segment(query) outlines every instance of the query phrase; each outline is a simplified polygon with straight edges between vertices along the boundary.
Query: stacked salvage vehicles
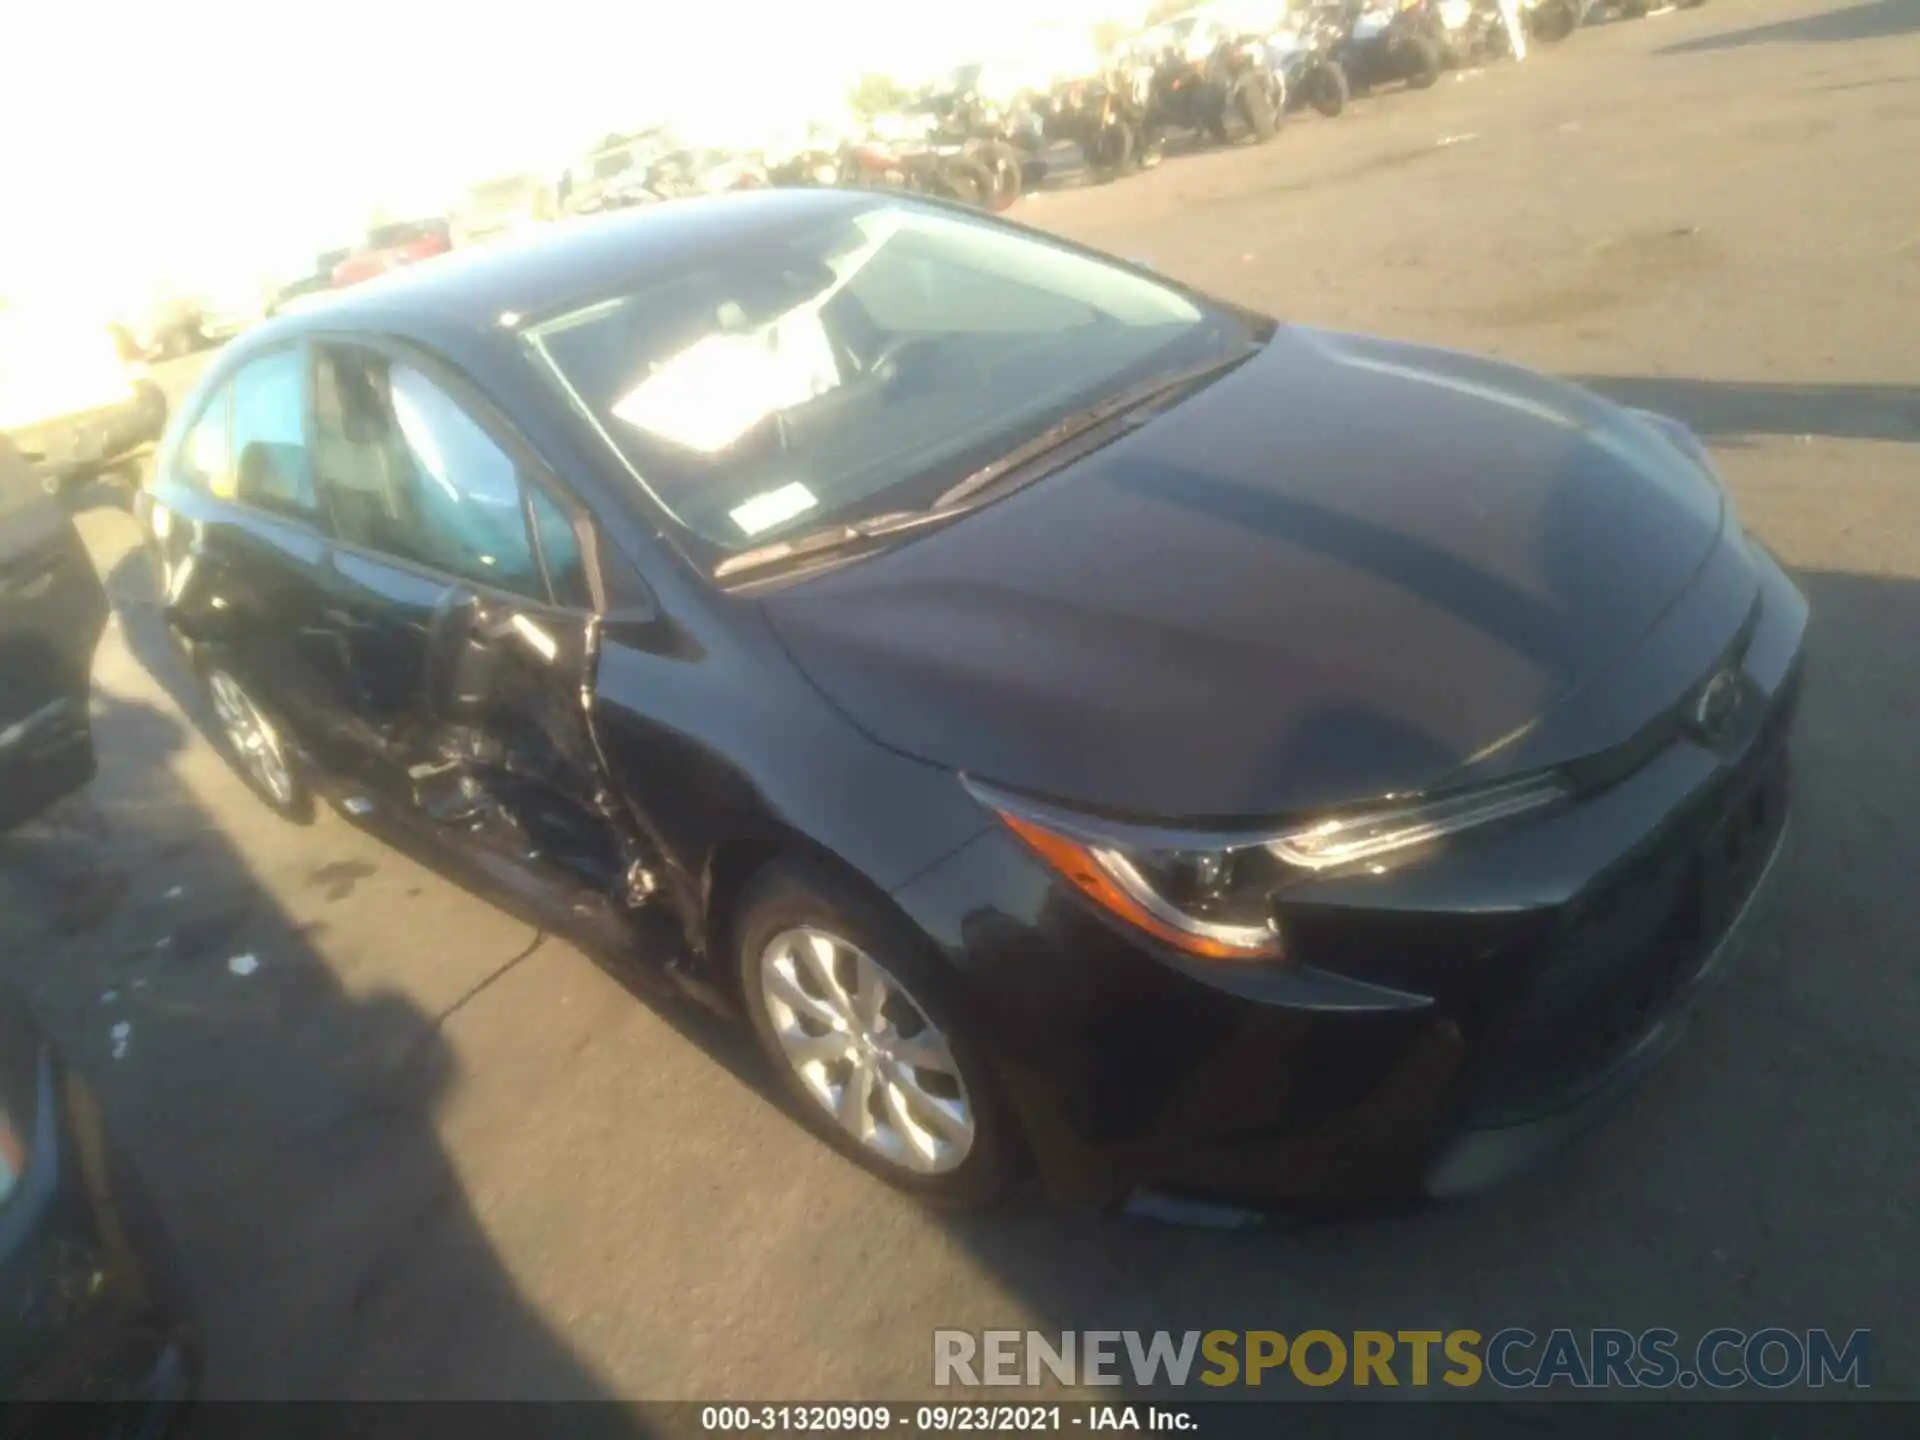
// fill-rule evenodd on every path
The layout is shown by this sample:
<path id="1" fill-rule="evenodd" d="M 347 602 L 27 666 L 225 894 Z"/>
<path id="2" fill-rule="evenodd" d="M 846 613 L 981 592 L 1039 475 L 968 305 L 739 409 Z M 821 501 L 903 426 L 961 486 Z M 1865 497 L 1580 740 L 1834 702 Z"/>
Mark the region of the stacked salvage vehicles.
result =
<path id="1" fill-rule="evenodd" d="M 1280 0 L 1218 0 L 1122 42 L 1075 74 L 1057 77 L 1046 88 L 994 86 L 988 66 L 968 65 L 897 113 L 877 117 L 862 135 L 784 157 L 756 178 L 756 183 L 888 185 L 1002 209 L 1042 178 L 1064 142 L 1076 148 L 1087 178 L 1100 182 L 1154 167 L 1163 157 L 1170 137 L 1186 144 L 1264 143 L 1276 137 L 1289 114 L 1308 109 L 1335 118 L 1354 100 L 1382 87 L 1426 88 L 1450 70 L 1474 67 L 1565 40 L 1589 17 L 1608 10 L 1630 18 L 1648 14 L 1648 0 Z M 1675 0 L 1682 9 L 1705 0 Z"/>

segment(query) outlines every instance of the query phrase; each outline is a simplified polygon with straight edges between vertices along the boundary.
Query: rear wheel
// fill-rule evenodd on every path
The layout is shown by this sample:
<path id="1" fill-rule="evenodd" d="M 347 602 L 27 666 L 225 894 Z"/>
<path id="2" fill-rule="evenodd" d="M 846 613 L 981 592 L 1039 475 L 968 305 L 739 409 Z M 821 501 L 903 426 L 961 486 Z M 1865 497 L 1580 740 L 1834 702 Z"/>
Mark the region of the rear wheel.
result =
<path id="1" fill-rule="evenodd" d="M 762 871 L 743 897 L 733 935 L 739 988 L 757 1038 L 810 1125 L 836 1147 L 894 1185 L 935 1204 L 981 1206 L 1002 1195 L 1018 1173 L 1016 1134 L 991 1069 L 966 1034 L 940 963 L 905 923 L 823 865 L 787 860 Z"/>
<path id="2" fill-rule="evenodd" d="M 214 667 L 205 672 L 204 684 L 227 756 L 250 787 L 276 812 L 297 823 L 306 823 L 313 815 L 312 796 L 293 766 L 280 733 L 243 685 L 225 669 Z"/>

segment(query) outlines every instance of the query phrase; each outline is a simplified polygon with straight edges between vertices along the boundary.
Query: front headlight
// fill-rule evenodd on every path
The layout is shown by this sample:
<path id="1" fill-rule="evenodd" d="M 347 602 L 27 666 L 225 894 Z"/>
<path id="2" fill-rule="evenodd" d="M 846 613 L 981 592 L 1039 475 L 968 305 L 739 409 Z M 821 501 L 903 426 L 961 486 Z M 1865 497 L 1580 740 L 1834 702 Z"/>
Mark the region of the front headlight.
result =
<path id="1" fill-rule="evenodd" d="M 1478 826 L 1532 812 L 1561 800 L 1569 793 L 1557 776 L 1542 774 L 1417 803 L 1389 803 L 1304 824 L 1258 832 L 1202 832 L 1120 823 L 1083 816 L 968 780 L 968 790 L 1084 896 L 1118 918 L 1184 952 L 1204 958 L 1271 961 L 1281 958 L 1285 949 L 1273 906 L 1274 894 L 1306 875 L 1364 863 L 1425 846 Z"/>
<path id="2" fill-rule="evenodd" d="M 1270 838 L 1266 847 L 1282 862 L 1297 869 L 1318 872 L 1410 849 L 1481 825 L 1533 811 L 1566 797 L 1566 787 L 1553 775 L 1540 775 L 1468 791 L 1425 803 L 1381 809 L 1326 820 Z"/>

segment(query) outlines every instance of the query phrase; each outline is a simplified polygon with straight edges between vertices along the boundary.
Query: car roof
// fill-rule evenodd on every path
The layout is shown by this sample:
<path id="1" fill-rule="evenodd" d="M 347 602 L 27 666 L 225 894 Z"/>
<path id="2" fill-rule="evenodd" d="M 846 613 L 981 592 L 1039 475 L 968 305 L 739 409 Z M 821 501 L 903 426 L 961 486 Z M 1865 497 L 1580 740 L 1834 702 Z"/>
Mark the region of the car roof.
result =
<path id="1" fill-rule="evenodd" d="M 410 332 L 458 329 L 477 336 L 608 297 L 727 250 L 775 240 L 834 214 L 852 215 L 877 203 L 873 195 L 822 189 L 768 189 L 670 201 L 546 226 L 530 236 L 452 252 L 341 291 L 271 325 L 273 333 L 340 328 Z"/>

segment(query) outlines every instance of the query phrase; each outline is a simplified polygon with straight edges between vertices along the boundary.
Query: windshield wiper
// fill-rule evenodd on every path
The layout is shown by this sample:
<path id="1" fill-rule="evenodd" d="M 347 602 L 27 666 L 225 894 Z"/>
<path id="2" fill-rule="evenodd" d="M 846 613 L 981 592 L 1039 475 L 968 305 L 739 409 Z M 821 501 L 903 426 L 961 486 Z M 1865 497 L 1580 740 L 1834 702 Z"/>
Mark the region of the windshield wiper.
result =
<path id="1" fill-rule="evenodd" d="M 935 510 L 916 510 L 885 513 L 854 522 L 825 527 L 789 540 L 778 541 L 733 555 L 717 564 L 713 571 L 714 578 L 723 578 L 799 558 L 830 551 L 863 541 L 951 519 L 952 515 Z"/>
<path id="2" fill-rule="evenodd" d="M 947 489 L 928 509 L 891 512 L 828 527 L 731 555 L 714 566 L 713 578 L 721 579 L 848 547 L 865 541 L 957 518 L 964 506 L 1011 473 L 1030 466 L 1034 461 L 1104 424 L 1235 367 L 1252 357 L 1261 347 L 1253 344 L 1195 365 L 1161 372 L 1073 414 Z"/>
<path id="3" fill-rule="evenodd" d="M 1136 412 L 1174 392 L 1183 390 L 1244 363 L 1260 350 L 1258 345 L 1251 345 L 1198 364 L 1159 373 L 1068 416 L 1025 443 L 977 470 L 941 494 L 932 505 L 932 513 L 948 512 L 981 495 L 1010 474 L 1032 466 L 1033 462 L 1079 437 L 1130 412 Z M 1139 415 L 1136 423 L 1144 423 L 1152 414 Z"/>

